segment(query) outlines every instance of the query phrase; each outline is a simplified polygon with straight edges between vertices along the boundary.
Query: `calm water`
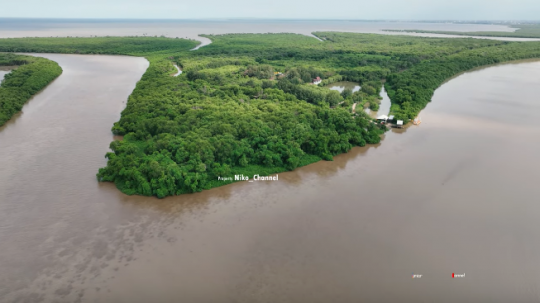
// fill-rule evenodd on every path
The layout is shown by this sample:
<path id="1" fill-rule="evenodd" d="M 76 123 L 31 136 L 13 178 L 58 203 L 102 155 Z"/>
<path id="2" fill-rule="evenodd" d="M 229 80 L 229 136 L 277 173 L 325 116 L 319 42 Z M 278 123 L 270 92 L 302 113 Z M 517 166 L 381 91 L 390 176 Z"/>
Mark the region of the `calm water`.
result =
<path id="1" fill-rule="evenodd" d="M 537 198 L 540 194 L 539 127 L 540 61 L 498 66 L 463 74 L 438 88 L 432 103 L 422 112 L 423 124 L 387 133 L 381 145 L 354 149 L 330 162 L 321 162 L 280 175 L 279 182 L 239 183 L 195 194 L 163 199 L 124 196 L 113 185 L 96 183 L 96 169 L 105 165 L 104 155 L 112 138 L 109 127 L 117 120 L 128 96 L 148 64 L 143 58 L 113 56 L 42 55 L 61 64 L 64 73 L 24 107 L 23 111 L 0 130 L 0 273 L 0 296 L 3 302 L 343 302 L 536 302 L 540 301 L 540 205 Z M 466 273 L 466 279 L 451 279 L 452 273 Z M 424 275 L 421 279 L 411 279 L 411 273 Z"/>
<path id="2" fill-rule="evenodd" d="M 0 18 L 0 38 L 11 37 L 25 37 L 78 36 L 82 37 L 111 35 L 115 36 L 142 35 L 188 38 L 201 41 L 203 46 L 210 43 L 209 39 L 197 36 L 201 34 L 250 33 L 278 33 L 282 32 L 297 33 L 308 35 L 315 31 L 335 31 L 373 33 L 392 35 L 398 34 L 403 35 L 441 37 L 458 37 L 462 38 L 465 36 L 456 36 L 431 34 L 385 32 L 384 29 L 394 29 L 401 30 L 408 29 L 431 30 L 460 31 L 515 31 L 515 29 L 500 25 L 470 24 L 423 23 L 413 22 L 377 22 L 355 21 L 319 21 L 309 20 L 303 21 L 283 20 L 132 20 L 36 19 L 18 19 Z M 488 38 L 513 41 L 528 41 L 540 39 L 512 38 Z M 487 37 L 477 37 L 485 39 Z"/>
<path id="3" fill-rule="evenodd" d="M 4 67 L 5 66 L 0 66 L 0 82 L 2 82 L 2 79 L 3 81 L 5 75 L 11 72 L 10 68 Z"/>
<path id="4" fill-rule="evenodd" d="M 347 81 L 343 81 L 339 82 L 336 82 L 332 84 L 325 86 L 328 88 L 332 90 L 335 90 L 341 93 L 342 92 L 346 89 L 349 89 L 353 91 L 354 92 L 359 91 L 361 87 L 360 86 L 358 83 Z"/>
<path id="5" fill-rule="evenodd" d="M 372 118 L 376 118 L 377 116 L 384 115 L 388 115 L 390 111 L 391 103 L 391 101 L 385 89 L 384 85 L 383 84 L 380 94 L 381 98 L 382 96 L 381 102 L 380 102 L 378 111 L 372 111 L 368 108 L 365 108 L 364 111 L 369 114 Z"/>

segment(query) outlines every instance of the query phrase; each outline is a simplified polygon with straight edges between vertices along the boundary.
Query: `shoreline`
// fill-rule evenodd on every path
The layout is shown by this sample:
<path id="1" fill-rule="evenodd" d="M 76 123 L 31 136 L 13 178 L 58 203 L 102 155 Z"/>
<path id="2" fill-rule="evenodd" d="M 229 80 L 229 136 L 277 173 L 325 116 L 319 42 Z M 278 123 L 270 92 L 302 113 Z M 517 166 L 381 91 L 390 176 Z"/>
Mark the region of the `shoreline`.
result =
<path id="1" fill-rule="evenodd" d="M 0 66 L 0 71 L 11 71 L 19 67 L 20 66 L 15 65 L 11 65 L 9 66 Z"/>
<path id="2" fill-rule="evenodd" d="M 395 125 L 391 123 L 384 124 L 387 126 L 385 133 L 380 135 L 381 139 L 380 143 L 371 144 L 367 144 L 363 146 L 353 146 L 348 152 L 337 154 L 332 158 L 341 157 L 355 151 L 362 150 L 366 150 L 377 147 L 383 144 L 387 132 L 399 133 L 402 134 L 406 132 L 414 126 L 418 127 L 421 125 L 413 125 L 412 120 L 401 128 L 395 127 Z M 495 64 L 478 67 L 455 75 L 444 82 L 436 89 L 438 89 L 451 80 L 470 72 L 478 71 L 498 66 L 513 64 L 540 62 L 540 58 L 534 58 L 530 59 L 525 59 L 509 61 Z M 297 174 L 299 170 L 321 162 L 333 162 L 334 160 L 331 161 L 320 159 L 298 167 L 293 170 L 283 171 L 282 168 L 278 169 L 271 173 L 265 174 L 261 174 L 261 176 L 272 176 L 284 173 L 285 179 L 288 174 Z M 225 182 L 220 185 L 205 189 L 199 192 L 185 193 L 178 195 L 167 196 L 163 198 L 159 198 L 155 196 L 151 196 L 157 199 L 173 199 L 176 197 L 187 195 L 195 195 L 210 191 L 221 187 L 228 186 L 247 181 L 245 180 L 234 180 L 231 182 Z M 146 196 L 135 194 L 127 194 L 114 182 L 107 182 L 115 185 L 115 187 L 123 193 L 129 196 L 141 196 L 146 197 Z M 357 104 L 354 102 L 353 106 Z"/>
<path id="3" fill-rule="evenodd" d="M 5 70 L 7 74 L 14 75 L 9 79 L 7 88 L 3 73 L 1 76 L 0 81 L 0 130 L 16 115 L 22 112 L 24 105 L 47 87 L 64 72 L 57 62 L 43 58 L 38 58 L 27 54 L 25 55 L 16 54 L 18 60 L 24 64 L 10 70 Z M 13 81 L 18 84 L 13 86 Z M 14 59 L 12 63 L 16 63 Z M 5 67 L 12 67 L 12 65 Z"/>
<path id="4" fill-rule="evenodd" d="M 381 298 L 380 291 L 392 283 L 398 291 L 382 298 L 391 301 L 437 300 L 434 295 L 407 291 L 417 281 L 420 288 L 437 289 L 448 294 L 448 301 L 481 297 L 488 289 L 503 297 L 518 293 L 521 301 L 535 301 L 535 291 L 522 291 L 540 266 L 529 262 L 534 256 L 525 247 L 536 247 L 528 238 L 511 235 L 534 235 L 540 225 L 533 216 L 540 208 L 535 201 L 535 153 L 540 143 L 534 139 L 540 128 L 533 120 L 521 117 L 538 113 L 535 101 L 539 88 L 540 62 L 491 68 L 461 77 L 439 88 L 430 105 L 421 114 L 424 128 L 388 131 L 382 143 L 352 149 L 335 157 L 333 161 L 320 161 L 279 175 L 279 181 L 239 182 L 188 195 L 171 196 L 161 200 L 154 196 L 125 195 L 111 183 L 97 183 L 94 174 L 106 161 L 103 156 L 112 140 L 110 128 L 118 119 L 126 100 L 148 66 L 144 58 L 100 57 L 50 56 L 68 71 L 25 108 L 25 114 L 0 134 L 1 167 L 0 198 L 5 209 L 3 232 L 6 242 L 18 243 L 4 248 L 0 263 L 7 277 L 4 297 L 9 301 L 76 301 L 84 291 L 83 300 L 113 302 L 119 298 L 136 303 L 144 292 L 145 299 L 157 301 L 164 297 L 179 301 L 194 297 L 206 302 L 219 301 L 224 297 L 256 302 L 294 297 L 330 301 L 337 296 L 368 301 Z M 487 285 L 482 279 L 496 276 L 501 268 L 489 270 L 494 261 L 519 279 L 497 279 Z M 449 285 L 451 272 L 472 274 L 471 285 Z M 174 84 L 182 79 L 169 76 L 174 70 L 170 61 L 160 61 L 164 81 Z M 409 263 L 413 269 L 396 270 L 392 265 L 401 262 Z M 423 280 L 412 280 L 408 274 L 413 271 L 424 275 Z M 301 281 L 301 287 L 292 289 L 287 281 Z M 347 286 L 364 282 L 366 291 Z M 57 274 L 62 276 L 51 284 L 42 284 Z M 69 293 L 57 291 L 72 283 Z M 501 247 L 505 253 L 494 255 L 493 250 Z M 528 199 L 511 200 L 520 193 Z M 441 265 L 441 258 L 456 262 Z M 493 82 L 503 76 L 512 81 Z M 156 282 L 158 276 L 173 277 Z M 478 244 L 478 235 L 485 235 Z M 507 161 L 516 157 L 521 161 Z"/>
<path id="5" fill-rule="evenodd" d="M 466 31 L 468 32 L 450 31 L 437 31 L 409 29 L 404 30 L 392 29 L 385 29 L 384 32 L 399 33 L 431 34 L 452 36 L 459 36 L 479 38 L 504 38 L 527 39 L 535 39 L 540 40 L 540 36 L 529 36 L 525 34 L 520 34 L 516 32 L 518 31 L 503 33 L 505 32 L 487 31 L 482 31 L 474 32 Z M 489 33 L 497 33 L 493 35 Z"/>
<path id="6" fill-rule="evenodd" d="M 473 71 L 479 69 L 483 69 L 488 68 L 493 65 L 484 65 L 475 68 L 458 73 L 448 78 L 441 83 L 437 88 L 437 89 L 445 83 L 458 76 L 461 74 Z M 264 168 L 266 170 L 265 174 L 260 175 L 267 175 L 272 174 L 279 173 L 283 172 L 283 168 L 279 167 Z M 527 59 L 515 60 L 501 62 L 494 65 L 502 65 L 509 64 L 525 60 L 536 61 L 540 60 L 540 58 L 531 58 Z M 309 161 L 302 163 L 303 165 L 297 167 L 302 167 L 316 162 L 320 162 L 321 158 L 315 159 L 316 156 L 309 155 L 310 157 Z M 120 189 L 123 192 L 121 184 L 118 184 L 115 182 L 116 187 Z M 202 190 L 207 190 L 216 187 L 220 187 L 221 185 L 218 186 L 210 186 L 210 188 L 205 188 Z M 178 66 L 174 65 L 180 73 L 181 71 Z M 346 154 L 347 153 L 341 153 L 337 155 Z M 82 55 L 89 55 L 87 54 L 79 54 Z M 366 144 L 367 147 L 371 144 Z M 139 56 L 144 58 L 146 56 Z M 28 54 L 27 52 L 23 54 Z M 227 184 L 222 184 L 223 186 Z M 106 54 L 101 54 L 104 55 Z"/>

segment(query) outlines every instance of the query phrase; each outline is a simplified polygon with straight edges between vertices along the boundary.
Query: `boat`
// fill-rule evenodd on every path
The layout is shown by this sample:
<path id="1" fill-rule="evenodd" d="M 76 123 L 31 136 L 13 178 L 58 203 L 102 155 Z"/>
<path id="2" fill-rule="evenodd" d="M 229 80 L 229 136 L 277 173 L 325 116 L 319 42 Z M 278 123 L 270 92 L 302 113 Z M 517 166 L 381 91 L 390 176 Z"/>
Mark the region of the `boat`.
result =
<path id="1" fill-rule="evenodd" d="M 414 125 L 418 125 L 421 124 L 422 121 L 420 117 L 418 117 L 414 119 L 413 122 Z"/>

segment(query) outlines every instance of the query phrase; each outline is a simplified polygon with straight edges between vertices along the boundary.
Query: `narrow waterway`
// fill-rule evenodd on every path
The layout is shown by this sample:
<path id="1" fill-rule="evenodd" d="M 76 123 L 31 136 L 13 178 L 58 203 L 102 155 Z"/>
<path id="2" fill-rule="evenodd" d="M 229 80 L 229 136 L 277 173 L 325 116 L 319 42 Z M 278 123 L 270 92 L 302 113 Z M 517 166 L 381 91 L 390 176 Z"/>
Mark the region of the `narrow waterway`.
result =
<path id="1" fill-rule="evenodd" d="M 176 65 L 173 66 L 177 69 L 177 73 L 176 73 L 172 76 L 176 77 L 180 75 L 181 73 L 182 75 L 182 70 Z"/>
<path id="2" fill-rule="evenodd" d="M 108 247 L 111 235 L 101 235 L 111 231 L 109 224 L 127 224 L 114 214 L 118 197 L 116 190 L 110 189 L 114 198 L 107 198 L 107 187 L 96 182 L 95 174 L 98 168 L 105 165 L 106 160 L 103 156 L 113 138 L 110 130 L 113 123 L 118 120 L 127 98 L 148 66 L 148 62 L 142 58 L 115 56 L 93 56 L 48 54 L 40 56 L 59 62 L 64 72 L 44 90 L 26 103 L 21 113 L 17 114 L 0 129 L 0 241 L 3 245 L 0 251 L 0 269 L 2 281 L 0 285 L 0 302 L 62 302 L 74 302 L 87 286 L 76 285 L 82 281 L 92 278 L 111 255 Z"/>
<path id="3" fill-rule="evenodd" d="M 163 199 L 124 196 L 112 185 L 95 182 L 95 174 L 105 163 L 104 155 L 112 138 L 110 131 L 135 84 L 149 64 L 142 58 L 111 56 L 42 55 L 59 63 L 65 72 L 0 130 L 0 267 L 1 274 L 0 297 L 6 302 L 251 302 L 538 302 L 540 282 L 539 194 L 540 164 L 537 159 L 540 148 L 539 97 L 540 61 L 503 65 L 466 73 L 444 84 L 435 94 L 433 101 L 422 113 L 423 124 L 386 133 L 382 144 L 352 150 L 330 162 L 321 162 L 280 175 L 277 182 L 238 183 L 195 194 Z M 451 273 L 465 273 L 467 277 L 451 279 Z M 411 273 L 422 274 L 422 279 L 411 279 Z"/>
<path id="4" fill-rule="evenodd" d="M 0 66 L 0 82 L 2 82 L 2 79 L 3 81 L 5 75 L 11 72 L 11 70 L 3 67 L 4 66 Z"/>
<path id="5" fill-rule="evenodd" d="M 390 111 L 391 103 L 391 101 L 385 89 L 385 88 L 383 84 L 380 94 L 381 98 L 382 98 L 379 105 L 379 109 L 376 111 L 372 111 L 371 109 L 367 108 L 364 109 L 365 112 L 371 116 L 369 117 L 376 118 L 377 116 L 384 115 L 388 115 Z"/>

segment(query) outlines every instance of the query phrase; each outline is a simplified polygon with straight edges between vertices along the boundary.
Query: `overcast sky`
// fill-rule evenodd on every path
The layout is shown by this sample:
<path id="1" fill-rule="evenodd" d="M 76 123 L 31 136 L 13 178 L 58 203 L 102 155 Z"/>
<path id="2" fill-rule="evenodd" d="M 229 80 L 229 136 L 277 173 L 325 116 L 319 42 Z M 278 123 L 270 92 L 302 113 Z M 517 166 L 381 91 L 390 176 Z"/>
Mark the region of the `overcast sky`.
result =
<path id="1" fill-rule="evenodd" d="M 128 18 L 173 19 L 228 18 L 276 18 L 321 19 L 378 19 L 431 20 L 451 19 L 466 20 L 510 19 L 515 20 L 540 20 L 540 0 L 377 0 L 247 0 L 92 0 L 0 0 L 0 17 L 64 18 Z"/>

